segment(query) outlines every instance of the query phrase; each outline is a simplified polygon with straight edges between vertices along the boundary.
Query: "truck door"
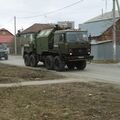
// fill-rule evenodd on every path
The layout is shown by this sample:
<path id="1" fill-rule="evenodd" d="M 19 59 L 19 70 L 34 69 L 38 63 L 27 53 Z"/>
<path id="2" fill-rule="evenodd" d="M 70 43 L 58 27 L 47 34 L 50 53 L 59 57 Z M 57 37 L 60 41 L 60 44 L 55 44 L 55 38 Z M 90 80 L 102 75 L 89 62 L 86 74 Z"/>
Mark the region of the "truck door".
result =
<path id="1" fill-rule="evenodd" d="M 58 33 L 60 34 L 56 34 L 54 38 L 54 50 L 56 50 L 61 53 L 64 53 L 65 51 L 65 35 L 62 33 Z"/>
<path id="2" fill-rule="evenodd" d="M 63 53 L 65 52 L 65 34 L 61 33 L 63 34 L 60 34 L 59 47 L 59 48 L 62 54 Z"/>

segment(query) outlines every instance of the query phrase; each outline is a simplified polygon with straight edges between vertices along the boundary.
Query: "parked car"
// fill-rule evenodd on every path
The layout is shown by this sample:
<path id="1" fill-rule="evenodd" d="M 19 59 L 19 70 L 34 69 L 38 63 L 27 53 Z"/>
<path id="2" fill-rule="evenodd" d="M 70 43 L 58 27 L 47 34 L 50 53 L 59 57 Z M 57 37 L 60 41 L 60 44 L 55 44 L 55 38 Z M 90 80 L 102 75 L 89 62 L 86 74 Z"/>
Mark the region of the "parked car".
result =
<path id="1" fill-rule="evenodd" d="M 2 43 L 0 43 L 0 59 L 5 58 L 3 59 L 8 60 L 8 52 L 7 45 Z"/>

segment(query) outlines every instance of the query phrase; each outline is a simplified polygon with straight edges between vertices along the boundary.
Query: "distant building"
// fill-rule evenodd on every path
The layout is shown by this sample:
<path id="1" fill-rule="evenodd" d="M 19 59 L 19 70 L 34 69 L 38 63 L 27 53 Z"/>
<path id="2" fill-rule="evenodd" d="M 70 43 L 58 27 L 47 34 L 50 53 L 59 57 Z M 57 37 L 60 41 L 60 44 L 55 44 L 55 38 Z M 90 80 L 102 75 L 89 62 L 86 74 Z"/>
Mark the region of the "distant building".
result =
<path id="1" fill-rule="evenodd" d="M 7 30 L 3 28 L 1 29 L 0 30 L 0 43 L 4 43 L 8 44 L 12 42 L 14 37 L 14 35 L 10 32 Z"/>
<path id="2" fill-rule="evenodd" d="M 74 29 L 75 28 L 75 24 L 74 21 L 59 21 L 58 24 L 59 25 L 63 27 L 67 27 L 71 29 Z"/>
<path id="3" fill-rule="evenodd" d="M 3 28 L 1 29 L 0 30 L 0 43 L 3 43 L 7 45 L 10 52 L 12 52 L 10 51 L 14 48 L 10 45 L 12 44 L 14 39 L 14 35 L 10 32 L 7 30 Z"/>
<path id="4" fill-rule="evenodd" d="M 87 30 L 88 31 L 88 35 L 92 36 L 91 37 L 91 39 L 98 41 L 112 40 L 112 35 L 113 25 L 112 12 L 108 12 L 104 14 L 91 19 L 86 22 L 82 24 L 79 24 L 79 29 L 83 30 Z M 119 43 L 120 39 L 120 20 L 118 16 L 118 12 L 116 12 L 116 20 L 117 36 L 117 40 Z"/>
<path id="5" fill-rule="evenodd" d="M 55 25 L 47 24 L 42 24 L 36 23 L 34 24 L 21 32 L 19 31 L 17 35 L 17 52 L 18 54 L 22 54 L 24 44 L 26 44 L 33 40 L 34 38 L 34 33 L 37 33 L 44 29 L 47 29 L 55 27 L 53 26 Z"/>
<path id="6" fill-rule="evenodd" d="M 94 55 L 94 60 L 111 60 L 113 57 L 113 45 L 112 41 L 113 41 L 112 33 L 113 29 L 113 25 L 112 12 L 108 12 L 102 15 L 96 16 L 98 17 L 93 18 L 82 24 L 79 24 L 79 29 L 83 30 L 87 30 L 88 31 L 88 35 L 89 35 L 92 42 L 91 41 L 92 47 L 92 55 Z M 116 34 L 117 46 L 116 50 L 117 48 L 117 59 L 120 59 L 120 21 L 119 16 L 117 10 L 116 12 Z"/>

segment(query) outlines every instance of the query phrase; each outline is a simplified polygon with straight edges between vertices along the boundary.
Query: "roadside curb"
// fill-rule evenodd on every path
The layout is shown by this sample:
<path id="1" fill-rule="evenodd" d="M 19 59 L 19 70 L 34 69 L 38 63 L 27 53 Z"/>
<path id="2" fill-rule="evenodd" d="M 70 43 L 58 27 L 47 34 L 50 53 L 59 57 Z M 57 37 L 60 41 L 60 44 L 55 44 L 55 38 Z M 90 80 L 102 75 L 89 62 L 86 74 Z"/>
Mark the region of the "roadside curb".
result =
<path id="1" fill-rule="evenodd" d="M 38 85 L 44 85 L 57 84 L 67 83 L 80 82 L 80 81 L 76 79 L 77 80 L 71 79 L 64 79 L 60 80 L 48 80 L 44 81 L 46 80 L 42 81 L 29 81 L 25 82 L 13 83 L 0 84 L 0 88 L 4 88 L 4 87 L 8 88 L 11 87 L 15 87 L 28 86 L 38 86 L 36 85 L 40 86 Z"/>

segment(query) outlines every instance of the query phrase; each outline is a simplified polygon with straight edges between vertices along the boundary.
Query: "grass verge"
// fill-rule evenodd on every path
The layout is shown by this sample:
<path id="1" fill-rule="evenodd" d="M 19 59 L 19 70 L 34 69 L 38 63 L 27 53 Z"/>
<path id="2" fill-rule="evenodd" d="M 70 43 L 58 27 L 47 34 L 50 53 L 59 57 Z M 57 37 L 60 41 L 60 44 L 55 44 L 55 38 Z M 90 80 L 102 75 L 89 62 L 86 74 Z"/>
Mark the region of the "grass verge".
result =
<path id="1" fill-rule="evenodd" d="M 48 85 L 32 87 L 28 87 L 8 88 L 0 88 L 0 120 L 120 120 L 120 86 L 117 87 L 111 84 L 99 83 L 91 82 L 93 83 L 84 83 L 80 83 L 64 84 Z"/>
<path id="2" fill-rule="evenodd" d="M 46 70 L 30 69 L 22 67 L 11 66 L 11 65 L 0 64 L 0 83 L 9 83 L 16 82 L 29 81 L 33 81 L 38 80 L 36 81 L 43 80 L 50 80 L 63 78 L 63 76 L 59 75 L 55 72 L 53 72 Z"/>

